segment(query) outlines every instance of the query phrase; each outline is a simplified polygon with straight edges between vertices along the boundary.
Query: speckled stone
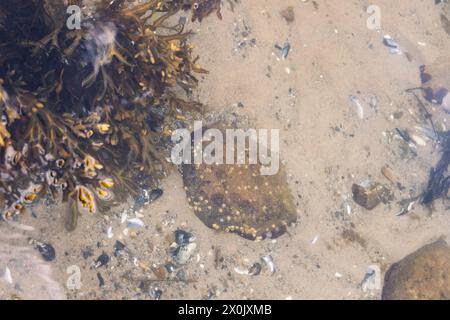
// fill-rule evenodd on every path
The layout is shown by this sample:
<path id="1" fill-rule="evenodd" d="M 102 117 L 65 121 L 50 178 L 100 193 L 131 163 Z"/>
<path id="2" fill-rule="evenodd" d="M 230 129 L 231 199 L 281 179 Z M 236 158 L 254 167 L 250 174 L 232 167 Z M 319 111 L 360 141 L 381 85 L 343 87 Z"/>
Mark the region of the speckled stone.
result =
<path id="1" fill-rule="evenodd" d="M 385 275 L 385 282 L 382 294 L 382 299 L 387 300 L 408 300 L 415 299 L 425 300 L 450 299 L 450 248 L 443 239 L 427 245 L 419 249 L 398 262 L 392 265 Z"/>
<path id="2" fill-rule="evenodd" d="M 214 165 L 206 165 L 184 164 L 183 169 L 183 179 L 189 202 L 198 218 L 211 228 L 222 231 L 236 233 L 247 239 L 255 240 L 267 237 L 275 238 L 285 233 L 289 224 L 293 223 L 297 220 L 296 207 L 282 167 L 276 175 L 260 175 L 261 164 L 247 165 L 228 164 Z M 213 127 L 221 130 L 225 138 L 225 128 L 216 125 Z"/>

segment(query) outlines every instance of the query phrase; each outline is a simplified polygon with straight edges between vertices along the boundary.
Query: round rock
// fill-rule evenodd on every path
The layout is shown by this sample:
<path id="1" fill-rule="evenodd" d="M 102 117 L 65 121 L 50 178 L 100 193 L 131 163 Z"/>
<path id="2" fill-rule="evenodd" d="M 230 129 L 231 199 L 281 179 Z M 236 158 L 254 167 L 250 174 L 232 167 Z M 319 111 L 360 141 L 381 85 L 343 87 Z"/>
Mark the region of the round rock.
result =
<path id="1" fill-rule="evenodd" d="M 425 300 L 450 299 L 450 247 L 443 239 L 438 241 L 424 246 L 390 267 L 385 276 L 385 282 L 382 294 L 382 300 Z"/>

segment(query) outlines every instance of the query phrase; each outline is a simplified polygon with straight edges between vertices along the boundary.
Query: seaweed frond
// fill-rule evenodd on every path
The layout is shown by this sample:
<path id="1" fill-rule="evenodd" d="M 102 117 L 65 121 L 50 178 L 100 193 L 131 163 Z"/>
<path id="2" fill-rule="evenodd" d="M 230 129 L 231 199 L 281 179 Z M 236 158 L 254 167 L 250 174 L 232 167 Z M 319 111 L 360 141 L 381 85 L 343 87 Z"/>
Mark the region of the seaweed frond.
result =
<path id="1" fill-rule="evenodd" d="M 145 177 L 145 186 L 155 185 L 167 172 L 166 158 L 170 149 L 170 131 L 184 125 L 183 120 L 188 113 L 198 111 L 199 104 L 185 99 L 179 92 L 190 93 L 197 84 L 195 73 L 206 72 L 197 65 L 187 40 L 190 35 L 180 24 L 169 25 L 170 18 L 180 10 L 193 10 L 193 19 L 200 20 L 221 6 L 219 0 L 193 1 L 180 0 L 170 1 L 150 1 L 130 7 L 124 0 L 102 1 L 88 18 L 83 20 L 81 30 L 69 30 L 65 24 L 67 13 L 57 8 L 49 9 L 46 0 L 1 0 L 0 5 L 0 191 L 4 216 L 9 216 L 22 210 L 24 204 L 31 203 L 46 194 L 74 201 L 76 210 L 86 209 L 94 214 L 100 203 L 107 203 L 113 196 L 120 198 L 120 194 L 135 193 L 142 183 L 135 179 Z"/>

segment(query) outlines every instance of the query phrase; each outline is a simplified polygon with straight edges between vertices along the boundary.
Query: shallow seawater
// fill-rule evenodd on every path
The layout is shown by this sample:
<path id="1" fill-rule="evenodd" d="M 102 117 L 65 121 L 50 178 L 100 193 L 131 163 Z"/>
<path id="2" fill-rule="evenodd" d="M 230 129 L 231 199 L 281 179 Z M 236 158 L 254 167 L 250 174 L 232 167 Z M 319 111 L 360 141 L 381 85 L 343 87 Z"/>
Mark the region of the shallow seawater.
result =
<path id="1" fill-rule="evenodd" d="M 65 225 L 71 209 L 69 204 L 42 200 L 30 207 L 10 225 L 2 222 L 0 252 L 0 298 L 141 299 L 381 299 L 385 273 L 393 264 L 424 246 L 449 235 L 450 217 L 446 201 L 436 200 L 432 207 L 421 205 L 419 198 L 426 188 L 430 169 L 435 166 L 441 155 L 434 131 L 448 131 L 448 115 L 440 105 L 427 101 L 419 89 L 416 97 L 405 90 L 422 86 L 420 68 L 449 58 L 450 40 L 443 15 L 450 18 L 447 4 L 434 5 L 434 1 L 379 1 L 381 14 L 378 28 L 372 28 L 366 6 L 363 2 L 241 0 L 231 8 L 227 0 L 221 5 L 222 21 L 213 14 L 199 22 L 192 22 L 187 11 L 172 19 L 186 18 L 186 29 L 196 32 L 188 40 L 199 59 L 196 63 L 210 73 L 197 75 L 199 83 L 188 98 L 205 104 L 206 112 L 185 120 L 190 131 L 194 125 L 194 118 L 210 128 L 219 127 L 224 115 L 248 120 L 245 127 L 260 130 L 279 130 L 279 157 L 282 178 L 258 180 L 252 173 L 243 180 L 215 169 L 207 176 L 194 172 L 199 186 L 187 186 L 181 166 L 173 166 L 169 173 L 138 196 L 129 197 L 107 211 L 81 214 L 73 231 L 68 232 Z M 279 223 L 270 213 L 252 212 L 263 208 L 249 204 L 240 198 L 265 199 L 283 194 L 287 189 L 293 208 L 281 208 L 279 215 L 297 221 L 273 237 L 253 237 L 252 223 L 270 231 L 267 221 Z M 224 202 L 235 211 L 232 200 L 238 198 L 249 212 L 245 219 L 237 218 L 228 224 L 222 206 Z M 16 255 L 42 277 L 45 291 L 32 286 L 19 262 L 10 263 Z M 47 262 L 30 239 L 52 245 L 56 259 Z M 241 237 L 235 229 L 234 221 L 249 227 L 251 236 Z M 252 190 L 243 189 L 248 181 L 271 182 Z M 352 188 L 355 184 L 364 195 L 355 202 Z M 445 62 L 437 78 L 446 86 Z M 389 198 L 379 194 L 372 185 L 389 191 Z M 435 130 L 417 97 L 434 120 Z M 192 200 L 201 201 L 201 210 Z M 226 191 L 235 195 L 222 197 Z"/>

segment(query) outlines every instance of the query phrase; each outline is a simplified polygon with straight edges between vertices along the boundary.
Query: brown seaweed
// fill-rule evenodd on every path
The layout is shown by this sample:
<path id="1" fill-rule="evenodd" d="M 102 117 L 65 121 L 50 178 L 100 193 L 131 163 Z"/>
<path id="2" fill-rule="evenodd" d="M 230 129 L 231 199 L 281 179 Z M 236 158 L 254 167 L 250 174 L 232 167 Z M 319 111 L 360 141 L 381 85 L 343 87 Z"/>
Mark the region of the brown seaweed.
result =
<path id="1" fill-rule="evenodd" d="M 448 199 L 449 195 L 448 194 L 450 187 L 450 175 L 448 172 L 448 168 L 450 164 L 450 132 L 446 132 L 441 134 L 441 157 L 435 167 L 430 170 L 427 186 L 422 196 L 422 203 L 429 205 L 435 200 L 440 198 L 444 198 Z"/>
<path id="2" fill-rule="evenodd" d="M 123 0 L 105 1 L 98 4 L 93 15 L 83 21 L 81 30 L 70 30 L 65 27 L 66 12 L 56 7 L 49 10 L 48 2 L 43 0 L 1 0 L 0 5 L 0 201 L 4 218 L 22 211 L 24 204 L 29 204 L 45 195 L 60 196 L 75 203 L 72 207 L 75 211 L 86 210 L 93 214 L 101 207 L 106 207 L 113 196 L 118 198 L 127 193 L 138 194 L 138 187 L 151 187 L 166 175 L 168 168 L 165 159 L 170 149 L 170 134 L 174 128 L 183 126 L 186 114 L 199 110 L 199 103 L 187 101 L 180 93 L 181 89 L 189 95 L 198 83 L 194 73 L 206 72 L 198 66 L 192 55 L 192 47 L 187 42 L 190 32 L 185 32 L 183 26 L 169 24 L 168 19 L 181 9 L 193 9 L 193 19 L 200 20 L 213 11 L 221 9 L 219 1 L 187 1 L 151 1 L 131 7 Z M 71 218 L 73 225 L 78 217 L 76 212 Z"/>

